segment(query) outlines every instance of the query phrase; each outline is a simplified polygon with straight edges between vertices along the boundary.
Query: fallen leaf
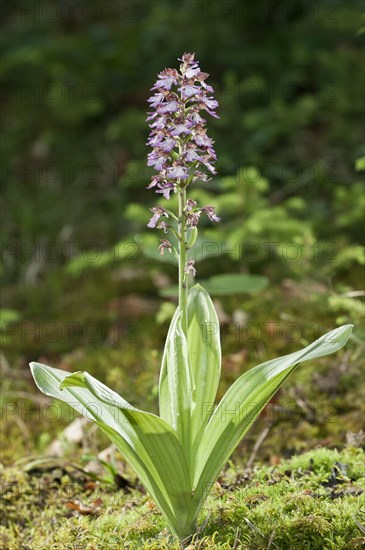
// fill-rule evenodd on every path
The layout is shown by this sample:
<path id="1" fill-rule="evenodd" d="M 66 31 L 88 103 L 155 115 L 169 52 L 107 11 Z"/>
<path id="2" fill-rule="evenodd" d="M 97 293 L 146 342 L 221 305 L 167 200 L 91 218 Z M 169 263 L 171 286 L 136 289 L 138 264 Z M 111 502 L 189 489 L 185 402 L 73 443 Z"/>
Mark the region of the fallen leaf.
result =
<path id="1" fill-rule="evenodd" d="M 95 515 L 99 510 L 102 503 L 102 500 L 99 498 L 94 500 L 90 506 L 87 506 L 78 500 L 70 501 L 65 502 L 65 506 L 78 514 L 85 515 Z"/>

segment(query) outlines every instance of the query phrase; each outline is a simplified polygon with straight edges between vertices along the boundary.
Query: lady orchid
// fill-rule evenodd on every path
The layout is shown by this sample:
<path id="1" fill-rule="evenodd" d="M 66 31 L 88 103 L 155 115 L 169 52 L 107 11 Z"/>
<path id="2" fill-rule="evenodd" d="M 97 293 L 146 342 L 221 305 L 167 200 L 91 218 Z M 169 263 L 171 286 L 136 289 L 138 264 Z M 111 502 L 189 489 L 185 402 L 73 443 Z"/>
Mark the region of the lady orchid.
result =
<path id="1" fill-rule="evenodd" d="M 219 222 L 220 218 L 216 215 L 214 206 L 208 205 L 200 208 L 195 200 L 187 199 L 186 192 L 189 184 L 198 181 L 207 182 L 211 179 L 209 174 L 216 174 L 214 166 L 217 157 L 213 147 L 214 141 L 207 136 L 206 121 L 202 115 L 204 111 L 215 118 L 219 118 L 215 110 L 219 105 L 212 95 L 214 89 L 205 82 L 209 75 L 201 71 L 193 53 L 186 53 L 181 57 L 180 71 L 168 68 L 159 73 L 157 81 L 151 89 L 155 93 L 147 100 L 154 109 L 149 113 L 147 120 L 150 124 L 151 131 L 147 144 L 153 148 L 148 157 L 147 165 L 154 167 L 158 174 L 153 176 L 149 188 L 156 188 L 156 192 L 161 194 L 169 201 L 171 192 L 179 195 L 179 216 L 174 216 L 167 210 L 159 206 L 151 208 L 152 215 L 147 227 L 162 229 L 166 233 L 170 228 L 179 241 L 179 252 L 176 251 L 167 239 L 162 239 L 159 249 L 162 256 L 166 249 L 175 252 L 180 264 L 179 277 L 180 302 L 186 302 L 187 288 L 187 276 L 190 272 L 195 277 L 194 258 L 188 258 L 187 253 L 194 243 L 197 235 L 196 230 L 201 214 L 205 214 L 212 222 Z M 169 223 L 164 220 L 160 222 L 160 218 L 170 218 Z"/>
<path id="2" fill-rule="evenodd" d="M 153 149 L 148 156 L 148 165 L 154 167 L 157 172 L 149 186 L 168 200 L 172 192 L 178 194 L 179 210 L 176 214 L 161 205 L 153 207 L 148 227 L 172 232 L 179 243 L 177 251 L 166 237 L 161 239 L 160 254 L 175 252 L 179 265 L 179 300 L 166 339 L 160 374 L 159 391 L 159 416 L 137 408 L 86 372 L 71 373 L 34 362 L 30 365 L 35 382 L 41 391 L 67 403 L 91 421 L 95 422 L 117 447 L 125 460 L 129 462 L 161 510 L 171 530 L 184 545 L 196 531 L 199 514 L 209 492 L 224 465 L 260 412 L 299 363 L 335 352 L 345 344 L 351 333 L 352 325 L 346 325 L 330 332 L 300 350 L 280 358 L 267 361 L 244 373 L 236 380 L 216 406 L 215 401 L 220 378 L 221 356 L 218 318 L 213 303 L 205 289 L 198 285 L 188 288 L 189 273 L 195 276 L 195 259 L 188 255 L 196 240 L 198 223 L 202 214 L 214 222 L 220 221 L 212 205 L 199 207 L 196 201 L 187 197 L 187 187 L 197 181 L 208 182 L 210 174 L 215 174 L 214 165 L 216 158 L 212 140 L 207 136 L 203 111 L 216 118 L 217 101 L 212 97 L 213 89 L 206 82 L 208 75 L 200 70 L 193 54 L 185 53 L 181 59 L 180 71 L 168 68 L 162 71 L 152 89 L 155 93 L 148 101 L 154 110 L 148 115 L 151 131 L 148 143 Z"/>

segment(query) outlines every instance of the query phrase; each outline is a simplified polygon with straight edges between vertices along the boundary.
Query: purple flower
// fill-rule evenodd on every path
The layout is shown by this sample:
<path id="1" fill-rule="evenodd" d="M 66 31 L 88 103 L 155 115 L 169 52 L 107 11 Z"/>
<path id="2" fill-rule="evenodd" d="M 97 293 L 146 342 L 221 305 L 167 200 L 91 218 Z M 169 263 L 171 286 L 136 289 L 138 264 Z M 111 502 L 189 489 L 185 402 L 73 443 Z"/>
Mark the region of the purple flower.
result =
<path id="1" fill-rule="evenodd" d="M 188 274 L 191 270 L 193 276 L 197 275 L 196 274 L 196 270 L 194 266 L 195 262 L 195 261 L 193 258 L 186 262 L 184 271 Z"/>
<path id="2" fill-rule="evenodd" d="M 185 160 L 188 162 L 196 162 L 194 161 L 204 162 L 202 157 L 192 148 L 190 149 L 189 149 L 184 153 L 185 157 Z"/>
<path id="3" fill-rule="evenodd" d="M 187 201 L 187 205 L 185 209 L 186 212 L 190 212 L 194 209 L 193 208 L 197 206 L 197 202 L 196 201 L 192 199 L 188 199 Z"/>
<path id="4" fill-rule="evenodd" d="M 167 182 L 163 182 L 156 185 L 158 186 L 157 193 L 161 193 L 164 197 L 165 199 L 169 200 L 170 198 L 170 193 L 173 191 L 175 191 L 175 185 L 172 183 Z"/>
<path id="5" fill-rule="evenodd" d="M 161 105 L 160 103 L 157 107 L 158 113 L 162 114 L 167 113 L 173 113 L 179 110 L 179 104 L 177 101 L 173 100 L 174 101 L 170 101 L 165 104 Z"/>
<path id="6" fill-rule="evenodd" d="M 156 94 L 147 100 L 151 105 L 151 106 L 155 107 L 157 105 L 162 102 L 165 96 L 163 93 L 156 93 Z"/>
<path id="7" fill-rule="evenodd" d="M 201 212 L 202 211 L 193 211 L 195 212 L 188 213 L 187 216 L 187 224 L 191 226 L 192 227 L 197 227 L 197 225 L 198 225 Z"/>
<path id="8" fill-rule="evenodd" d="M 195 208 L 197 206 L 197 202 L 196 201 L 192 199 L 188 199 L 187 202 L 186 209 L 185 207 L 185 212 L 187 220 L 187 224 L 191 226 L 192 227 L 197 227 L 199 220 L 201 212 L 200 210 Z"/>
<path id="9" fill-rule="evenodd" d="M 159 175 L 155 175 L 152 179 L 150 183 L 147 187 L 147 189 L 150 189 L 154 187 L 158 186 L 161 181 L 162 177 Z"/>
<path id="10" fill-rule="evenodd" d="M 151 89 L 153 93 L 148 100 L 151 110 L 146 118 L 151 130 L 147 143 L 151 150 L 148 155 L 147 164 L 157 170 L 147 188 L 155 188 L 156 193 L 169 200 L 172 193 L 179 193 L 192 183 L 198 181 L 207 182 L 211 179 L 208 174 L 215 174 L 214 164 L 216 160 L 213 140 L 206 134 L 206 121 L 201 113 L 207 113 L 219 119 L 215 111 L 219 103 L 213 98 L 213 88 L 205 82 L 209 75 L 201 71 L 193 53 L 183 53 L 179 70 L 168 68 L 161 71 L 155 84 Z M 166 234 L 171 228 L 179 239 L 185 238 L 176 232 L 172 226 L 176 223 L 181 228 L 190 228 L 194 236 L 202 213 L 206 214 L 210 220 L 216 222 L 220 220 L 212 206 L 198 207 L 196 201 L 188 199 L 182 213 L 177 217 L 170 212 L 173 221 L 167 222 L 159 218 L 169 218 L 167 211 L 159 206 L 151 208 L 152 215 L 147 227 L 162 229 Z M 158 248 L 162 256 L 167 251 L 171 253 L 173 248 L 169 240 L 163 238 Z M 191 273 L 195 276 L 194 258 L 185 263 L 185 274 Z M 182 225 L 181 215 L 185 218 L 185 224 Z"/>
<path id="11" fill-rule="evenodd" d="M 180 124 L 176 124 L 170 132 L 171 136 L 181 136 L 179 135 L 184 134 L 188 135 L 191 134 L 191 128 L 192 124 L 188 120 L 185 122 Z"/>
<path id="12" fill-rule="evenodd" d="M 209 156 L 209 158 L 211 158 L 215 160 L 217 159 L 216 153 L 215 153 L 214 149 L 210 148 L 209 149 L 208 147 L 207 152 Z"/>
<path id="13" fill-rule="evenodd" d="M 157 206 L 150 209 L 153 214 L 147 226 L 147 227 L 151 228 L 155 228 L 158 221 L 161 216 L 169 217 L 166 211 L 163 207 Z M 164 223 L 166 222 L 162 222 L 160 223 Z"/>
<path id="14" fill-rule="evenodd" d="M 182 97 L 187 98 L 189 98 L 200 93 L 201 89 L 200 85 L 199 87 L 191 84 L 191 86 L 187 85 L 188 86 L 183 86 L 178 90 L 182 93 Z"/>
<path id="15" fill-rule="evenodd" d="M 212 93 L 214 92 L 214 90 L 212 86 L 208 85 L 204 82 L 201 83 L 202 86 L 207 92 Z"/>
<path id="16" fill-rule="evenodd" d="M 157 131 L 163 130 L 165 126 L 165 121 L 164 117 L 159 117 L 155 122 L 150 125 L 150 127 L 155 129 Z M 153 116 L 154 118 L 157 114 L 156 112 Z M 152 118 L 152 114 L 151 116 L 150 118 Z M 148 120 L 150 119 L 146 119 Z"/>
<path id="17" fill-rule="evenodd" d="M 206 106 L 207 107 L 212 110 L 218 107 L 218 102 L 212 98 L 210 98 L 202 96 L 201 100 Z"/>
<path id="18" fill-rule="evenodd" d="M 160 77 L 157 81 L 154 86 L 151 90 L 157 89 L 161 89 L 170 90 L 172 86 L 172 85 L 176 83 L 175 79 L 171 76 L 167 76 L 165 77 Z"/>
<path id="19" fill-rule="evenodd" d="M 165 69 L 165 70 L 159 73 L 157 82 L 155 84 L 151 90 L 160 89 L 167 90 L 171 90 L 172 85 L 177 84 L 178 72 L 174 69 Z"/>
<path id="20" fill-rule="evenodd" d="M 163 136 L 159 134 L 153 135 L 155 136 L 150 137 L 147 143 L 147 145 L 151 145 L 154 147 L 156 147 L 158 145 L 160 145 L 163 138 Z M 149 155 L 150 156 L 151 152 Z"/>
<path id="21" fill-rule="evenodd" d="M 197 64 L 196 63 L 196 67 L 194 68 L 191 67 L 186 70 L 185 73 L 185 78 L 191 79 L 192 78 L 195 76 L 199 75 L 200 71 L 200 70 Z"/>
<path id="22" fill-rule="evenodd" d="M 159 148 L 166 152 L 171 152 L 172 150 L 176 145 L 176 141 L 174 138 L 170 137 L 159 143 Z"/>
<path id="23" fill-rule="evenodd" d="M 163 229 L 164 233 L 167 233 L 168 228 L 171 227 L 166 223 L 168 222 L 162 221 L 158 223 L 157 226 L 158 229 Z"/>
<path id="24" fill-rule="evenodd" d="M 198 180 L 209 181 L 206 171 L 215 174 L 213 165 L 216 157 L 213 147 L 213 142 L 206 134 L 206 121 L 200 114 L 203 110 L 215 116 L 215 110 L 218 104 L 216 100 L 211 96 L 213 89 L 204 82 L 209 75 L 201 71 L 194 55 L 186 52 L 181 58 L 180 70 L 168 68 L 161 71 L 155 84 L 152 88 L 153 94 L 148 101 L 152 109 L 147 119 L 150 125 L 151 131 L 147 144 L 153 149 L 148 156 L 147 164 L 155 169 L 158 173 L 152 180 L 148 188 L 155 187 L 157 193 L 161 194 L 168 199 L 172 191 L 177 191 L 184 185 Z M 190 220 L 195 223 L 196 217 Z"/>
<path id="25" fill-rule="evenodd" d="M 189 113 L 188 118 L 189 122 L 194 126 L 194 125 L 203 124 L 205 123 L 204 119 L 196 112 L 194 112 L 190 114 Z"/>
<path id="26" fill-rule="evenodd" d="M 156 170 L 162 170 L 166 165 L 166 157 L 162 156 L 157 156 L 156 152 L 151 152 L 148 158 L 147 165 L 150 166 L 154 166 Z"/>
<path id="27" fill-rule="evenodd" d="M 183 166 L 175 166 L 173 167 L 168 169 L 167 172 L 167 176 L 172 179 L 187 179 L 189 175 L 187 171 L 187 168 Z"/>
<path id="28" fill-rule="evenodd" d="M 205 183 L 209 181 L 210 181 L 211 178 L 208 177 L 207 174 L 204 173 L 199 171 L 196 171 L 192 180 L 193 183 L 198 180 L 199 180 Z"/>
<path id="29" fill-rule="evenodd" d="M 215 176 L 216 172 L 213 166 L 205 159 L 203 161 L 204 166 L 213 174 L 214 174 Z"/>
<path id="30" fill-rule="evenodd" d="M 160 244 L 158 248 L 159 250 L 161 255 L 164 255 L 166 249 L 167 250 L 171 253 L 172 251 L 172 246 L 170 242 L 169 241 L 165 239 L 161 239 L 161 246 Z"/>
<path id="31" fill-rule="evenodd" d="M 204 207 L 203 207 L 201 211 L 206 214 L 211 221 L 218 222 L 222 219 L 218 217 L 215 212 L 215 207 L 209 205 Z"/>
<path id="32" fill-rule="evenodd" d="M 213 142 L 205 133 L 202 133 L 195 135 L 194 138 L 195 143 L 199 146 L 207 147 L 212 147 L 213 143 Z"/>

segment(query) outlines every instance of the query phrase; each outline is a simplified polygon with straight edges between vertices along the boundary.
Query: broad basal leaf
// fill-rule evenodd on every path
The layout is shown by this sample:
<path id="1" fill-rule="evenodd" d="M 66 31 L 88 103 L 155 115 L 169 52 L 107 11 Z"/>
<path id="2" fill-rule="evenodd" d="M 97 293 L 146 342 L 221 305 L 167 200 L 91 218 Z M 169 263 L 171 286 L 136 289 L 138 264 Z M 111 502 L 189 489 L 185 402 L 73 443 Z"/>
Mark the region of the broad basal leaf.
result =
<path id="1" fill-rule="evenodd" d="M 207 292 L 200 285 L 196 285 L 189 290 L 188 297 L 188 327 L 187 344 L 179 322 L 180 311 L 177 309 L 171 322 L 166 341 L 160 376 L 160 416 L 176 429 L 180 435 L 181 441 L 186 441 L 186 448 L 191 447 L 195 439 L 199 437 L 205 427 L 214 403 L 219 382 L 221 365 L 221 356 L 219 323 L 214 306 Z M 182 422 L 187 428 L 188 422 L 185 414 L 189 409 L 191 417 L 190 439 L 185 439 L 188 437 L 185 428 L 179 427 L 177 423 Z"/>
<path id="2" fill-rule="evenodd" d="M 164 359 L 166 366 L 166 389 L 164 397 L 166 401 L 165 406 L 169 408 L 168 416 L 172 427 L 176 431 L 187 456 L 190 450 L 190 439 L 191 401 L 191 385 L 187 344 L 187 340 L 182 328 L 181 321 L 181 313 L 179 312 L 173 319 L 170 328 L 164 355 Z"/>
<path id="3" fill-rule="evenodd" d="M 173 419 L 174 415 L 173 410 L 173 405 L 170 392 L 167 365 L 167 354 L 168 344 L 172 336 L 172 330 L 176 325 L 176 321 L 180 314 L 180 309 L 177 307 L 170 324 L 165 343 L 161 366 L 159 382 L 159 411 L 160 417 L 166 421 L 171 427 L 173 424 Z"/>
<path id="4" fill-rule="evenodd" d="M 169 425 L 157 416 L 136 409 L 114 392 L 87 373 L 76 373 L 72 374 L 37 363 L 31 363 L 32 374 L 37 385 L 42 392 L 65 402 L 90 420 L 95 421 L 118 447 L 134 469 L 165 515 L 170 527 L 178 534 L 185 531 L 185 526 L 188 519 L 188 507 L 191 496 L 188 467 L 183 449 L 175 433 Z"/>
<path id="5" fill-rule="evenodd" d="M 200 436 L 206 425 L 213 407 L 220 379 L 221 365 L 221 352 L 219 322 L 212 300 L 204 288 L 198 284 L 191 288 L 188 294 L 188 348 L 193 400 L 191 435 L 191 445 Z"/>
<path id="6" fill-rule="evenodd" d="M 241 376 L 230 388 L 220 402 L 209 422 L 200 443 L 198 442 L 196 466 L 194 481 L 195 494 L 197 499 L 203 499 L 209 490 L 210 485 L 214 483 L 222 467 L 259 413 L 275 393 L 287 377 L 296 367 L 299 363 L 333 353 L 343 347 L 352 332 L 352 325 L 346 325 L 328 333 L 303 349 L 280 358 L 266 362 L 252 369 Z"/>
<path id="7" fill-rule="evenodd" d="M 166 340 L 162 361 L 160 374 L 159 393 L 159 398 L 160 416 L 176 431 L 185 451 L 187 457 L 190 451 L 190 434 L 191 402 L 192 396 L 187 345 L 186 337 L 182 329 L 181 322 L 181 311 L 177 308 L 170 325 Z"/>

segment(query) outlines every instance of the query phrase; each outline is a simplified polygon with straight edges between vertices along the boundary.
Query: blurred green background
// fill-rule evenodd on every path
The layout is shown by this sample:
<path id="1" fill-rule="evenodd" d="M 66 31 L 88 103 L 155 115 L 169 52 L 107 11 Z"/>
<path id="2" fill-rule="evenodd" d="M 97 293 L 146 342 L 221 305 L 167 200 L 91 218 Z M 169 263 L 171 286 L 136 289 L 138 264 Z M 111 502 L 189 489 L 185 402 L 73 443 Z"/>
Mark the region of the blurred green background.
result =
<path id="1" fill-rule="evenodd" d="M 275 452 L 299 450 L 321 442 L 344 443 L 347 431 L 361 429 L 359 383 L 364 313 L 362 228 L 364 207 L 362 126 L 363 104 L 363 18 L 361 1 L 262 0 L 249 1 L 73 0 L 63 2 L 18 0 L 2 3 L 2 178 L 3 182 L 1 338 L 4 400 L 27 402 L 32 412 L 34 387 L 26 363 L 35 359 L 68 369 L 89 370 L 128 398 L 156 410 L 158 371 L 165 334 L 173 310 L 176 267 L 168 256 L 157 257 L 158 233 L 147 229 L 150 207 L 156 204 L 156 194 L 145 189 L 152 172 L 146 166 L 148 128 L 145 121 L 149 91 L 161 69 L 175 66 L 183 51 L 195 52 L 203 71 L 208 72 L 219 103 L 220 120 L 209 120 L 209 132 L 216 142 L 218 175 L 207 185 L 197 185 L 192 195 L 202 203 L 215 205 L 223 223 L 203 227 L 197 248 L 198 280 L 203 280 L 215 299 L 222 325 L 223 348 L 226 354 L 222 391 L 243 370 L 280 352 L 285 353 L 342 322 L 355 322 L 355 335 L 345 359 L 330 358 L 298 375 L 292 390 L 283 390 L 283 402 L 333 402 L 337 423 L 313 425 L 302 408 L 302 431 L 278 415 L 294 441 L 269 441 Z M 44 450 L 58 428 L 44 421 L 35 426 L 34 438 L 24 442 L 21 423 L 12 415 L 5 426 L 6 434 L 18 448 L 11 448 L 5 461 L 35 449 Z"/>

